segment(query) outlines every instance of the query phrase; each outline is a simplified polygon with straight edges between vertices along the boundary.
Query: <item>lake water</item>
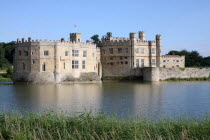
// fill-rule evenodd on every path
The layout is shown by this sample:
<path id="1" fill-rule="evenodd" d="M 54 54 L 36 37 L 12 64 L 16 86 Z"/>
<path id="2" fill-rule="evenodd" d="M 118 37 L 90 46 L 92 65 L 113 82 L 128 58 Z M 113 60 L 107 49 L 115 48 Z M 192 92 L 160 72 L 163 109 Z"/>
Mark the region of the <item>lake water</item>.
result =
<path id="1" fill-rule="evenodd" d="M 116 114 L 119 116 L 124 118 L 138 115 L 139 116 L 154 119 L 161 117 L 189 116 L 200 117 L 204 115 L 210 115 L 210 82 L 161 82 L 153 83 L 117 82 L 109 82 L 111 83 L 91 84 L 68 84 L 46 85 L 17 85 L 2 83 L 0 85 L 0 113 L 4 108 L 8 111 L 16 110 L 21 111 L 34 111 L 38 112 L 52 109 L 57 111 L 64 110 L 70 113 L 81 112 L 90 110 L 94 113 L 100 112 L 102 111 L 108 114 Z"/>

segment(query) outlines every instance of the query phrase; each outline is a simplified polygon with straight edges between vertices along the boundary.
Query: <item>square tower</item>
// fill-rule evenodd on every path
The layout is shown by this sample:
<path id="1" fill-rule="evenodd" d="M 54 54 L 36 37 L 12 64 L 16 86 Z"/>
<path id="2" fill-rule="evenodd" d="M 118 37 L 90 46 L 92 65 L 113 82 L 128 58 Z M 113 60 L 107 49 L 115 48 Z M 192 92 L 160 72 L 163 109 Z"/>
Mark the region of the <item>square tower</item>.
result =
<path id="1" fill-rule="evenodd" d="M 73 42 L 82 42 L 82 34 L 80 33 L 70 33 L 70 41 Z"/>

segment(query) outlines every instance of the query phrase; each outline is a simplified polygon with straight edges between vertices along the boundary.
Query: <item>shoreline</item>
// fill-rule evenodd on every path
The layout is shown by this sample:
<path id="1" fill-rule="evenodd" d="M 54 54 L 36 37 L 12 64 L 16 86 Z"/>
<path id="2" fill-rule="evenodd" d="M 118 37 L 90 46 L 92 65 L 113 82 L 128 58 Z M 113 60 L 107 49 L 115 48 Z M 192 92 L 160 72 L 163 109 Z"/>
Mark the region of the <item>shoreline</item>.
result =
<path id="1" fill-rule="evenodd" d="M 85 83 L 101 83 L 116 82 L 146 82 L 142 80 L 132 79 L 125 79 L 121 78 L 123 79 L 109 79 L 98 81 L 74 81 L 70 82 L 54 83 L 33 83 L 21 82 L 17 82 L 17 84 L 75 84 L 82 83 L 80 84 Z M 179 82 L 184 81 L 182 82 L 187 81 L 210 81 L 210 77 L 202 77 L 200 78 L 170 78 L 165 80 L 161 80 L 158 82 L 177 82 L 175 81 Z M 13 82 L 11 78 L 0 77 L 0 82 Z"/>

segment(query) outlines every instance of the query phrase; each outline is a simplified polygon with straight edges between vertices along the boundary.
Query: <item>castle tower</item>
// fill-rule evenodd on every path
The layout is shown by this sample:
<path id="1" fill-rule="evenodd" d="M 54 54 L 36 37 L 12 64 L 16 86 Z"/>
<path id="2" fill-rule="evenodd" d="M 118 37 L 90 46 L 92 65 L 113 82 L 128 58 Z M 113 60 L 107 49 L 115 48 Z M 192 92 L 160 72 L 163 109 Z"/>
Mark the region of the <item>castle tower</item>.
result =
<path id="1" fill-rule="evenodd" d="M 139 31 L 139 39 L 142 40 L 146 40 L 146 33 L 143 31 Z"/>
<path id="2" fill-rule="evenodd" d="M 82 34 L 80 33 L 70 33 L 70 41 L 73 42 L 82 42 Z"/>
<path id="3" fill-rule="evenodd" d="M 131 49 L 130 47 L 130 68 L 132 69 L 133 68 L 134 58 L 134 47 L 136 43 L 137 38 L 136 37 L 136 33 L 130 33 Z"/>
<path id="4" fill-rule="evenodd" d="M 162 36 L 158 34 L 157 36 L 156 34 L 156 62 L 157 60 L 156 64 L 157 62 L 157 67 L 160 67 L 160 60 L 161 56 L 162 42 Z"/>

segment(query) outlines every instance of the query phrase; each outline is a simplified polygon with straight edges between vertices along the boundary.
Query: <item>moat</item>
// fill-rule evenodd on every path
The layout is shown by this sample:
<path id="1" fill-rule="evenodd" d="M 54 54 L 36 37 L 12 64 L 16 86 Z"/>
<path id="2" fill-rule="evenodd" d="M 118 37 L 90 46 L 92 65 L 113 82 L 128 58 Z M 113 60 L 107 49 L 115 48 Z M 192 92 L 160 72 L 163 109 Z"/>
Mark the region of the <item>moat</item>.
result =
<path id="1" fill-rule="evenodd" d="M 75 112 L 82 112 L 90 110 L 94 113 L 103 111 L 108 114 L 116 114 L 121 117 L 125 118 L 134 116 L 136 115 L 152 119 L 160 117 L 189 116 L 200 117 L 204 115 L 210 115 L 210 91 L 209 93 L 210 86 L 210 82 L 161 82 L 153 83 L 121 82 L 119 83 L 115 82 L 99 84 L 72 84 L 38 85 L 14 85 L 11 83 L 2 83 L 0 85 L 0 112 L 5 109 L 8 111 L 16 110 L 21 111 L 32 111 L 39 112 L 51 109 L 58 111 L 60 110 L 64 110 L 70 113 Z"/>

